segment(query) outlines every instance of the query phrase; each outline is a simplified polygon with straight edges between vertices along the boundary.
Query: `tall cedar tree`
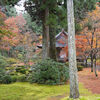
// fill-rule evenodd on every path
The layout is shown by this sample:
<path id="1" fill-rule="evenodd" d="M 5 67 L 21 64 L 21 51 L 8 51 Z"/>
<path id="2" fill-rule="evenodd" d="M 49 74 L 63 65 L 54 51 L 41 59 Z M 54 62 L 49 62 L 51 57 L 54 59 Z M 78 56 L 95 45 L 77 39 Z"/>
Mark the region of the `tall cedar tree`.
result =
<path id="1" fill-rule="evenodd" d="M 50 58 L 56 60 L 56 44 L 54 43 L 56 43 L 55 39 L 56 31 L 56 22 L 57 24 L 56 19 L 57 21 L 56 16 L 56 14 L 57 10 L 56 12 L 57 6 L 57 1 L 56 0 L 52 0 L 48 2 L 49 8 L 49 18 L 48 22 L 50 27 L 49 31 L 50 41 L 50 46 L 49 50 L 50 50 L 49 54 Z M 54 7 L 51 7 L 52 6 Z"/>
<path id="2" fill-rule="evenodd" d="M 49 1 L 45 0 L 32 0 L 31 2 L 27 2 L 25 3 L 25 7 L 26 9 L 33 19 L 33 20 L 37 20 L 37 25 L 41 19 L 42 22 L 43 30 L 42 38 L 43 36 L 43 41 L 42 45 L 43 53 L 42 51 L 43 57 L 42 55 L 43 59 L 49 58 L 50 57 L 51 59 L 55 59 L 56 61 L 56 55 L 55 40 L 55 32 L 56 34 L 55 29 L 55 25 L 56 21 L 55 20 L 55 16 L 54 12 L 56 11 L 56 8 L 51 7 L 52 5 L 56 6 L 56 1 L 52 0 Z M 33 9 L 33 11 L 30 11 L 30 9 Z M 34 14 L 34 18 L 33 16 L 32 14 Z"/>
<path id="3" fill-rule="evenodd" d="M 69 62 L 69 68 L 70 82 L 70 98 L 76 99 L 74 98 L 79 98 L 79 92 L 78 81 L 77 68 L 76 57 L 76 53 L 75 38 L 75 26 L 74 17 L 74 13 L 73 0 L 67 0 L 67 8 L 68 22 L 68 48 Z"/>

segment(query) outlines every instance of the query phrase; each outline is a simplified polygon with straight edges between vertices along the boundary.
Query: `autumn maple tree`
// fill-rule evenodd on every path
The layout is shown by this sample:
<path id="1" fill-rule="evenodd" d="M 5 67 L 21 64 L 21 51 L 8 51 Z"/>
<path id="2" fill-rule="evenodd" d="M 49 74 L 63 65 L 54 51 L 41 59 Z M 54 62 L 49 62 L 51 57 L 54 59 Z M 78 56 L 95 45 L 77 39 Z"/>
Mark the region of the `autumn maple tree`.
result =
<path id="1" fill-rule="evenodd" d="M 97 56 L 96 56 L 100 49 L 100 7 L 97 5 L 95 10 L 91 11 L 93 12 L 88 12 L 87 16 L 80 24 L 83 28 L 83 29 L 80 35 L 82 36 L 82 38 L 81 42 L 81 46 L 84 45 L 83 47 L 85 48 L 83 48 L 84 54 L 86 54 L 88 59 L 90 56 L 91 62 L 91 72 L 93 72 L 93 64 L 94 60 L 92 60 L 97 58 Z M 84 39 L 84 42 L 82 42 L 83 41 Z M 83 38 L 84 37 L 86 38 Z M 95 66 L 96 68 L 96 65 Z"/>

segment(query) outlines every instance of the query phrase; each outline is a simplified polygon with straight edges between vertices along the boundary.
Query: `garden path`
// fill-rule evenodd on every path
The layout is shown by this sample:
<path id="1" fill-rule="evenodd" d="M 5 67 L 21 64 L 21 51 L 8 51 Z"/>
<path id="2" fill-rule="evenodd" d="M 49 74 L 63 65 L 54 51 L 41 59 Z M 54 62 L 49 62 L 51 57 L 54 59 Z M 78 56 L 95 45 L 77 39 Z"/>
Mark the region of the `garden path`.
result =
<path id="1" fill-rule="evenodd" d="M 79 82 L 83 84 L 85 88 L 86 88 L 94 94 L 100 94 L 100 69 L 99 71 L 100 67 L 99 65 L 98 67 L 97 70 L 98 68 L 97 74 L 98 72 L 98 77 L 95 76 L 94 72 L 91 72 L 91 68 L 84 68 L 83 71 L 80 71 L 78 72 Z M 60 100 L 66 96 L 66 94 L 62 94 L 64 95 L 61 95 L 49 98 L 48 100 Z"/>
<path id="2" fill-rule="evenodd" d="M 98 72 L 97 70 L 98 76 L 99 77 L 96 77 L 94 72 L 93 71 L 92 73 L 90 68 L 84 68 L 83 71 L 78 72 L 79 78 L 79 82 L 83 83 L 85 87 L 86 88 L 92 92 L 92 93 L 96 94 L 100 94 L 100 69 Z M 99 69 L 100 66 L 98 66 L 98 68 L 99 70 L 100 68 Z"/>

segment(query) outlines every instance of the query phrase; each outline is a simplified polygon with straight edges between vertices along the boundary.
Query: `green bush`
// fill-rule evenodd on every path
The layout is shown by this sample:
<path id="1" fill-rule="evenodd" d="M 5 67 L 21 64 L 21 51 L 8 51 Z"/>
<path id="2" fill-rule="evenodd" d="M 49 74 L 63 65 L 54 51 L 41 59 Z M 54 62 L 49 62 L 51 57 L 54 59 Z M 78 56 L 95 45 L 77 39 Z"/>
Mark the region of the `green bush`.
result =
<path id="1" fill-rule="evenodd" d="M 20 75 L 17 77 L 17 81 L 22 82 L 26 82 L 27 80 L 27 79 L 26 75 L 22 74 L 24 75 Z"/>
<path id="2" fill-rule="evenodd" d="M 12 75 L 10 76 L 17 75 L 17 73 L 13 71 L 8 74 Z"/>
<path id="3" fill-rule="evenodd" d="M 18 67 L 16 68 L 16 72 L 23 73 L 21 74 L 26 74 L 26 71 L 29 69 L 27 69 L 23 66 Z"/>
<path id="4" fill-rule="evenodd" d="M 7 58 L 1 55 L 0 56 L 0 67 L 6 67 L 11 65 L 12 64 L 18 63 L 17 62 L 17 60 L 13 58 Z"/>
<path id="5" fill-rule="evenodd" d="M 17 82 L 17 78 L 18 76 L 17 75 L 13 75 L 12 77 L 11 75 L 12 81 L 13 82 Z"/>
<path id="6" fill-rule="evenodd" d="M 26 75 L 22 74 L 24 75 L 15 75 L 11 76 L 12 80 L 12 82 L 26 82 L 27 80 L 27 79 Z"/>
<path id="7" fill-rule="evenodd" d="M 20 73 L 25 74 L 26 74 L 27 69 L 26 71 L 26 69 L 22 69 L 21 68 Z"/>
<path id="8" fill-rule="evenodd" d="M 78 71 L 82 71 L 83 70 L 83 66 L 79 65 L 81 66 L 77 66 Z"/>
<path id="9" fill-rule="evenodd" d="M 8 64 L 5 57 L 4 57 L 0 55 L 0 67 L 3 67 L 1 68 L 8 66 Z"/>
<path id="10" fill-rule="evenodd" d="M 6 67 L 8 64 L 4 59 L 0 59 L 0 67 Z"/>
<path id="11" fill-rule="evenodd" d="M 0 68 L 0 83 L 8 84 L 12 82 L 11 76 L 8 74 L 6 74 L 5 70 Z"/>
<path id="12" fill-rule="evenodd" d="M 18 62 L 16 59 L 12 58 L 7 58 L 7 61 L 9 65 L 14 64 Z"/>
<path id="13" fill-rule="evenodd" d="M 67 66 L 69 66 L 69 63 L 67 62 L 64 64 Z"/>
<path id="14" fill-rule="evenodd" d="M 24 56 L 22 54 L 18 54 L 18 59 L 23 60 L 24 58 Z"/>
<path id="15" fill-rule="evenodd" d="M 20 71 L 22 68 L 21 67 L 17 67 L 16 70 L 16 72 L 20 72 Z"/>
<path id="16" fill-rule="evenodd" d="M 10 84 L 12 81 L 12 79 L 10 75 L 4 75 L 3 79 L 3 83 L 6 84 Z"/>
<path id="17" fill-rule="evenodd" d="M 77 67 L 78 71 L 82 71 L 84 67 L 84 66 L 83 62 L 77 62 Z"/>
<path id="18" fill-rule="evenodd" d="M 58 84 L 63 84 L 68 80 L 69 76 L 69 71 L 68 67 L 64 64 L 56 62 L 50 59 L 46 59 L 48 60 L 44 60 L 37 63 L 33 66 L 32 75 L 30 77 L 30 82 L 32 83 L 47 84 L 53 85 Z"/>

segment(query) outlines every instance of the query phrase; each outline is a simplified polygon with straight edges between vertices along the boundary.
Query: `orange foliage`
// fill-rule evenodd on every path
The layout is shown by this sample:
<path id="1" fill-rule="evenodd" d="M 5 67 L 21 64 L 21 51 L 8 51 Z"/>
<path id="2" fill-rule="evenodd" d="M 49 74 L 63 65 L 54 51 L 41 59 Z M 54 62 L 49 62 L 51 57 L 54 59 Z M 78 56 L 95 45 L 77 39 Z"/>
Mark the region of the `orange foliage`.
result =
<path id="1" fill-rule="evenodd" d="M 80 50 L 84 53 L 86 51 L 90 51 L 88 50 L 95 49 L 96 47 L 96 41 L 98 43 L 97 48 L 99 48 L 100 48 L 100 7 L 98 6 L 96 6 L 96 9 L 94 11 L 90 12 L 88 12 L 87 16 L 80 24 L 83 28 L 82 32 L 81 32 L 80 36 L 76 36 L 76 38 L 79 40 L 76 40 L 76 44 L 79 50 L 80 47 L 82 49 Z M 93 37 L 93 47 L 91 48 L 91 43 L 92 45 L 91 41 L 92 43 L 92 35 Z M 94 35 L 92 34 L 94 31 Z M 83 39 L 79 39 L 80 38 L 81 38 Z M 89 28 L 90 26 L 90 30 Z M 95 32 L 94 30 L 95 28 Z M 80 42 L 78 41 L 80 40 Z M 78 54 L 78 51 L 77 52 Z"/>
<path id="2" fill-rule="evenodd" d="M 21 39 L 22 41 L 23 37 L 22 39 L 23 36 L 20 34 L 20 30 L 18 24 L 19 26 L 19 22 L 20 24 L 22 19 L 18 21 L 19 16 L 15 17 L 9 17 L 7 20 L 5 14 L 3 14 L 0 10 L 0 15 L 1 13 L 0 18 L 1 19 L 5 19 L 1 21 L 3 21 L 3 23 L 1 23 L 0 30 L 0 49 L 10 50 L 11 47 L 14 46 L 18 45 Z M 21 23 L 20 27 L 22 25 L 23 26 Z M 23 21 L 22 23 L 24 24 Z"/>

